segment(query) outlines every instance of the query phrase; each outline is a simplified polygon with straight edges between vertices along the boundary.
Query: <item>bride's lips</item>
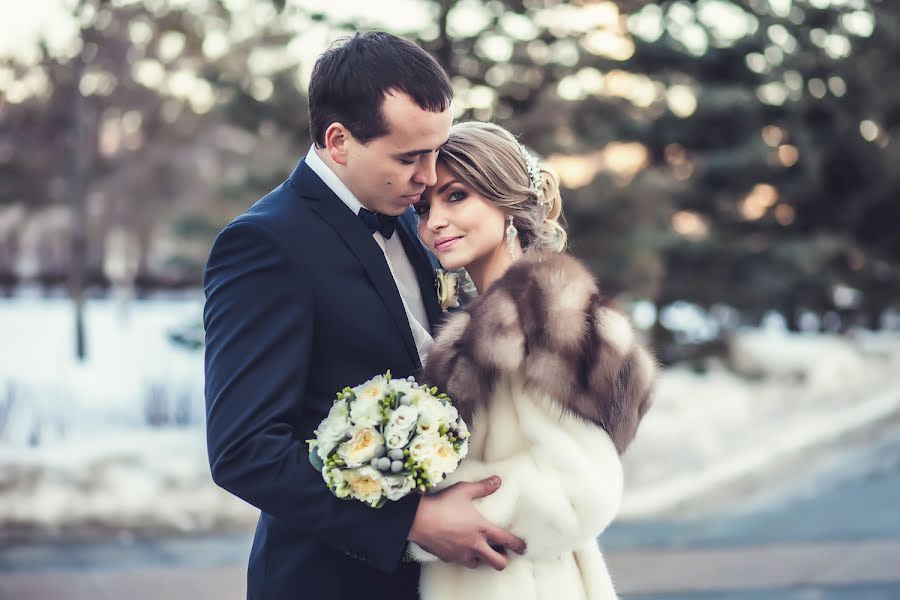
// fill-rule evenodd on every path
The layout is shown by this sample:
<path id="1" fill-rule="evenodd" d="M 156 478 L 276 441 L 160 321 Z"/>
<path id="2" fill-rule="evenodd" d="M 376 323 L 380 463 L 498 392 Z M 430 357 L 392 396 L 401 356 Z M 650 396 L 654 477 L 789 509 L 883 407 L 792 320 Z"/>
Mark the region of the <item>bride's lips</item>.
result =
<path id="1" fill-rule="evenodd" d="M 439 252 L 445 251 L 455 244 L 455 242 L 462 238 L 459 236 L 457 237 L 447 237 L 436 240 L 435 245 L 435 250 Z"/>

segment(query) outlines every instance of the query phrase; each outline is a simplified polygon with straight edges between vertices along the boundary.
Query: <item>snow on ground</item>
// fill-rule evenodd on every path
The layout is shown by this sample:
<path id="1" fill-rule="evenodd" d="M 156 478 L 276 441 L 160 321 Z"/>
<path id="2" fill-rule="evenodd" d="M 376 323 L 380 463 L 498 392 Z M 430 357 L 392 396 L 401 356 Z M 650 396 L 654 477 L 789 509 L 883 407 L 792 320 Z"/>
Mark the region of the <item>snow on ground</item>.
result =
<path id="1" fill-rule="evenodd" d="M 4 529 L 52 531 L 85 528 L 133 528 L 145 530 L 203 531 L 255 522 L 256 511 L 215 486 L 210 478 L 205 452 L 202 353 L 175 346 L 166 337 L 170 330 L 200 318 L 201 302 L 197 297 L 178 300 L 150 300 L 133 303 L 127 310 L 116 300 L 89 301 L 85 309 L 88 359 L 83 365 L 74 360 L 74 322 L 70 304 L 64 300 L 0 300 L 0 480 L 0 540 Z"/>
<path id="2" fill-rule="evenodd" d="M 732 370 L 715 365 L 702 375 L 683 366 L 666 370 L 661 377 L 653 405 L 641 424 L 635 441 L 625 456 L 627 489 L 621 516 L 628 519 L 665 514 L 700 496 L 713 494 L 721 487 L 748 476 L 764 473 L 781 459 L 821 445 L 845 433 L 900 412 L 900 335 L 860 333 L 853 337 L 785 333 L 780 331 L 743 331 L 732 341 Z"/>
<path id="3" fill-rule="evenodd" d="M 0 300 L 0 500 L 0 540 L 11 531 L 37 530 L 49 534 L 86 527 L 189 532 L 253 526 L 257 511 L 219 489 L 211 481 L 206 460 L 203 424 L 202 353 L 173 346 L 167 339 L 168 330 L 200 317 L 200 298 L 138 301 L 126 311 L 114 300 L 90 301 L 86 313 L 89 359 L 84 365 L 73 361 L 73 330 L 70 304 L 62 299 Z M 864 426 L 900 409 L 900 382 L 890 376 L 900 368 L 900 338 L 895 334 L 859 334 L 855 339 L 764 331 L 743 332 L 734 340 L 733 371 L 714 364 L 703 374 L 680 367 L 663 372 L 655 401 L 625 458 L 628 487 L 622 516 L 633 518 L 657 515 L 751 472 L 763 472 L 787 453 L 822 443 L 844 430 Z"/>

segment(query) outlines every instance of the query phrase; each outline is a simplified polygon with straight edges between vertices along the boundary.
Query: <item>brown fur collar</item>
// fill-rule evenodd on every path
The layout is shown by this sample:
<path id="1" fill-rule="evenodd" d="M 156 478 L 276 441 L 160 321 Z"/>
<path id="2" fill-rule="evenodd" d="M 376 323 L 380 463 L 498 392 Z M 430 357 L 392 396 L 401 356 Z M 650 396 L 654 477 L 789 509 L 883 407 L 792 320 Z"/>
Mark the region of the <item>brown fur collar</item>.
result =
<path id="1" fill-rule="evenodd" d="M 571 256 L 545 252 L 530 252 L 520 258 L 478 299 L 446 320 L 428 356 L 421 380 L 447 393 L 470 424 L 477 406 L 490 400 L 495 382 L 504 374 L 521 375 L 527 387 L 552 398 L 562 409 L 604 428 L 621 454 L 634 438 L 639 422 L 651 403 L 651 391 L 656 378 L 657 366 L 651 354 L 638 343 L 630 323 L 601 293 L 587 268 Z"/>

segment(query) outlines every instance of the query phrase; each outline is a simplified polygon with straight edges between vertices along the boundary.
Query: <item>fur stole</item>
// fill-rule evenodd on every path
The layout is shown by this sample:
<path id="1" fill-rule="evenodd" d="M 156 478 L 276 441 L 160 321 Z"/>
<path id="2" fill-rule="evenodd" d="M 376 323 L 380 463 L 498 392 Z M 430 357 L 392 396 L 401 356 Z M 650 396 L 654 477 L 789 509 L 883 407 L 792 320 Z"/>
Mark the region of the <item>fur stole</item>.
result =
<path id="1" fill-rule="evenodd" d="M 482 295 L 461 311 L 451 314 L 440 331 L 429 354 L 420 380 L 436 386 L 450 396 L 463 417 L 470 423 L 479 406 L 489 401 L 500 377 L 506 375 L 521 377 L 526 387 L 552 398 L 562 409 L 606 430 L 621 455 L 634 438 L 639 422 L 651 403 L 651 391 L 657 375 L 657 361 L 638 342 L 628 319 L 603 296 L 591 274 L 583 264 L 569 255 L 535 251 L 523 255 Z"/>

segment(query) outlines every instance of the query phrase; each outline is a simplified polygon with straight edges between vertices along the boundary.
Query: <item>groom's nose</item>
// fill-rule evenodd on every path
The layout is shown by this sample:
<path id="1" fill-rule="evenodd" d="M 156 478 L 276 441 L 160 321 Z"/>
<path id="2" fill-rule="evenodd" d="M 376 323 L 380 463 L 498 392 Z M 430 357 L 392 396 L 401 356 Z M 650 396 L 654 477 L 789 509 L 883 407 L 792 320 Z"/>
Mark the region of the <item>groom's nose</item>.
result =
<path id="1" fill-rule="evenodd" d="M 424 160 L 420 161 L 420 166 L 416 170 L 413 177 L 413 181 L 419 184 L 425 185 L 427 187 L 434 186 L 437 181 L 436 168 L 437 152 L 424 156 Z"/>

